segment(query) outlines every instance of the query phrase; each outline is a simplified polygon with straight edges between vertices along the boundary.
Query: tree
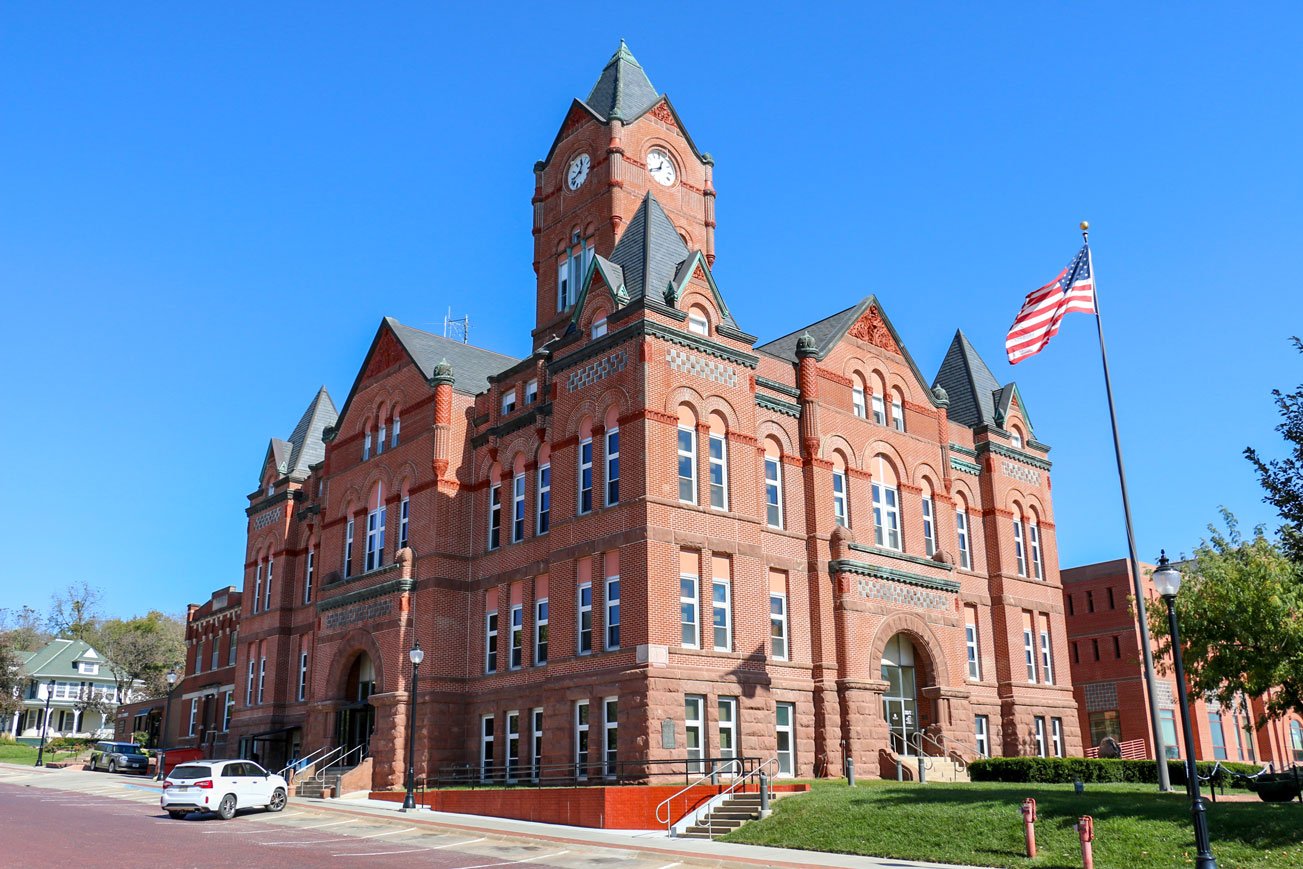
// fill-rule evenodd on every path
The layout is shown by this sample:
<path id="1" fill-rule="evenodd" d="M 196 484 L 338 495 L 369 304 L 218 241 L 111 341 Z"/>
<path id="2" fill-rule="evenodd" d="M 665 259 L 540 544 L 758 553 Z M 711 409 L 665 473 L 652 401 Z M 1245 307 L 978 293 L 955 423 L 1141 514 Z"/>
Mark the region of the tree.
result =
<path id="1" fill-rule="evenodd" d="M 142 699 L 161 696 L 167 692 L 165 676 L 169 669 L 180 668 L 184 660 L 184 627 L 182 621 L 158 611 L 151 611 L 146 615 L 125 620 L 111 619 L 104 621 L 87 641 L 100 653 L 114 678 L 122 701 L 127 702 L 134 688 L 142 693 L 131 699 Z"/>
<path id="2" fill-rule="evenodd" d="M 1276 508 L 1285 524 L 1280 528 L 1281 544 L 1286 554 L 1297 564 L 1303 565 L 1303 383 L 1292 392 L 1287 394 L 1278 389 L 1272 392 L 1283 421 L 1275 427 L 1292 447 L 1287 458 L 1264 462 L 1253 447 L 1245 448 L 1244 455 L 1254 465 L 1265 493 L 1263 500 Z M 1299 351 L 1303 353 L 1303 342 L 1296 336 L 1291 341 Z"/>
<path id="3" fill-rule="evenodd" d="M 25 682 L 22 670 L 22 658 L 19 647 L 12 642 L 12 631 L 0 631 L 0 716 L 14 714 L 22 709 L 21 692 Z"/>
<path id="4" fill-rule="evenodd" d="M 50 612 L 47 620 L 49 629 L 57 637 L 82 640 L 93 645 L 92 638 L 100 621 L 100 605 L 103 592 L 84 581 L 69 585 L 63 592 L 52 595 Z"/>
<path id="5" fill-rule="evenodd" d="M 24 606 L 16 610 L 0 609 L 0 633 L 4 633 L 13 648 L 25 651 L 36 651 L 44 647 L 53 638 L 42 628 L 45 620 L 36 610 L 29 606 Z"/>
<path id="6" fill-rule="evenodd" d="M 1184 578 L 1176 606 L 1188 680 L 1194 697 L 1211 696 L 1227 707 L 1233 707 L 1239 696 L 1259 697 L 1267 694 L 1265 716 L 1276 719 L 1291 711 L 1303 712 L 1303 580 L 1298 563 L 1290 558 L 1257 527 L 1249 539 L 1242 537 L 1235 516 L 1223 509 L 1224 532 L 1210 524 L 1210 538 L 1201 542 L 1192 560 L 1183 566 Z M 1149 609 L 1150 626 L 1162 655 L 1170 654 L 1171 644 L 1165 605 Z"/>

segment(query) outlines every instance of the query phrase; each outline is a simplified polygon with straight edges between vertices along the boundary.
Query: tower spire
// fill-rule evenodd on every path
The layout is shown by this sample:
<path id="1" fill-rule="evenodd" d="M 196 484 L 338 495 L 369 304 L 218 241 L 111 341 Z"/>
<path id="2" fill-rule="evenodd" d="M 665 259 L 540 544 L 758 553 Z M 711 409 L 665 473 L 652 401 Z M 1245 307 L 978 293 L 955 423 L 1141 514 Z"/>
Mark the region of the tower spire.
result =
<path id="1" fill-rule="evenodd" d="M 621 38 L 619 46 L 606 65 L 586 100 L 587 105 L 607 120 L 630 120 L 639 116 L 657 102 L 661 97 L 623 39 Z"/>

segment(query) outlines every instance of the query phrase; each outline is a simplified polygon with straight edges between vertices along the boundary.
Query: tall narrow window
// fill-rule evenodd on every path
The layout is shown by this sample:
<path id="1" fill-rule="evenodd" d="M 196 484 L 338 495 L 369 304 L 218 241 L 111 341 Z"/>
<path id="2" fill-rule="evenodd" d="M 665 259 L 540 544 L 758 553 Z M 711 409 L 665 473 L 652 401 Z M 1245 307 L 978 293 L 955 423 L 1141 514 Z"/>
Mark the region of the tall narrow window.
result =
<path id="1" fill-rule="evenodd" d="M 198 707 L 198 697 L 191 698 L 188 728 L 187 736 L 194 736 L 196 731 L 196 727 Z"/>
<path id="2" fill-rule="evenodd" d="M 712 581 L 712 612 L 713 646 L 716 651 L 732 651 L 731 591 L 729 579 L 725 576 L 721 577 L 717 575 Z M 717 574 L 720 569 L 717 564 L 716 570 Z M 725 570 L 727 570 L 727 561 L 725 561 Z"/>
<path id="3" fill-rule="evenodd" d="M 1051 719 L 1051 732 L 1053 752 L 1055 757 L 1065 757 L 1062 722 L 1061 718 L 1056 717 Z M 1221 758 L 1225 757 L 1224 746 Z"/>
<path id="4" fill-rule="evenodd" d="M 201 638 L 196 644 L 195 659 L 195 672 L 199 673 L 203 672 L 204 664 L 204 642 Z"/>
<path id="5" fill-rule="evenodd" d="M 592 589 L 591 582 L 585 582 L 579 586 L 577 598 L 578 603 L 577 642 L 577 653 L 583 655 L 592 652 Z"/>
<path id="6" fill-rule="evenodd" d="M 725 434 L 721 431 L 717 433 L 713 429 L 709 436 L 709 461 L 710 503 L 712 508 L 719 510 L 728 510 L 728 493 L 727 446 Z"/>
<path id="7" fill-rule="evenodd" d="M 534 631 L 535 636 L 533 661 L 535 665 L 543 665 L 547 663 L 548 657 L 548 638 L 549 606 L 547 597 L 537 600 L 536 609 Z"/>
<path id="8" fill-rule="evenodd" d="M 886 419 L 884 398 L 881 393 L 875 392 L 871 397 L 871 402 L 873 418 L 873 422 L 879 425 L 886 425 Z"/>
<path id="9" fill-rule="evenodd" d="M 400 503 L 399 549 L 407 548 L 409 544 L 410 506 L 409 498 L 404 497 Z"/>
<path id="10" fill-rule="evenodd" d="M 501 398 L 501 414 L 505 416 L 513 412 L 516 407 L 516 394 L 515 387 L 513 386 L 502 393 Z"/>
<path id="11" fill-rule="evenodd" d="M 1037 755 L 1041 757 L 1046 757 L 1047 753 L 1045 719 L 1043 716 L 1035 716 L 1034 720 L 1035 734 L 1035 738 L 1037 749 Z"/>
<path id="12" fill-rule="evenodd" d="M 525 476 L 523 472 L 514 475 L 513 479 L 512 534 L 512 542 L 520 542 L 524 539 L 525 531 Z"/>
<path id="13" fill-rule="evenodd" d="M 697 500 L 696 461 L 696 434 L 695 429 L 682 426 L 677 429 L 677 442 L 679 489 L 679 501 L 686 503 L 695 504 Z"/>
<path id="14" fill-rule="evenodd" d="M 346 522 L 345 540 L 343 573 L 346 578 L 352 576 L 353 556 L 354 526 L 354 519 L 350 517 Z"/>
<path id="15" fill-rule="evenodd" d="M 255 586 L 252 604 L 252 612 L 255 614 L 260 611 L 261 605 L 263 582 L 263 563 L 260 559 L 256 564 L 255 579 Z"/>
<path id="16" fill-rule="evenodd" d="M 310 548 L 306 555 L 304 597 L 303 602 L 306 604 L 311 603 L 313 587 L 315 567 L 315 549 Z"/>
<path id="17" fill-rule="evenodd" d="M 956 510 L 956 519 L 957 541 L 960 559 L 960 568 L 965 569 L 971 569 L 972 562 L 969 545 L 968 522 L 967 512 L 962 505 Z"/>
<path id="18" fill-rule="evenodd" d="M 1013 522 L 1013 536 L 1015 549 L 1016 567 L 1018 576 L 1026 576 L 1027 572 L 1026 557 L 1024 547 L 1023 528 L 1021 515 L 1016 513 Z"/>
<path id="19" fill-rule="evenodd" d="M 256 666 L 251 649 L 246 684 L 246 690 L 245 705 L 248 707 L 253 705 L 253 693 L 256 675 Z"/>
<path id="20" fill-rule="evenodd" d="M 795 704 L 781 702 L 776 704 L 776 744 L 777 772 L 779 776 L 790 777 L 794 775 L 795 769 L 795 754 L 793 733 L 795 713 Z"/>
<path id="21" fill-rule="evenodd" d="M 541 776 L 543 745 L 543 708 L 535 708 L 531 711 L 532 733 L 531 762 L 531 780 L 538 782 Z"/>
<path id="22" fill-rule="evenodd" d="M 717 711 L 718 719 L 718 741 L 717 745 L 719 757 L 732 759 L 737 757 L 738 740 L 737 736 L 738 722 L 738 711 L 737 698 L 729 697 L 719 697 Z"/>
<path id="23" fill-rule="evenodd" d="M 594 339 L 602 337 L 606 335 L 608 331 L 608 325 L 607 318 L 604 316 L 595 320 L 591 326 L 591 337 Z"/>
<path id="24" fill-rule="evenodd" d="M 372 571 L 383 565 L 383 559 L 386 518 L 386 508 L 384 504 L 382 487 L 377 487 L 377 493 L 372 508 L 368 514 L 365 559 L 365 571 Z"/>
<path id="25" fill-rule="evenodd" d="M 210 670 L 214 670 L 218 668 L 219 664 L 219 655 L 221 636 L 215 636 L 212 641 L 212 645 L 210 665 Z"/>
<path id="26" fill-rule="evenodd" d="M 765 485 L 766 520 L 769 527 L 778 528 L 784 528 L 781 458 L 776 445 L 771 441 L 766 441 L 764 463 Z"/>
<path id="27" fill-rule="evenodd" d="M 905 432 L 905 421 L 902 398 L 897 394 L 893 394 L 892 403 L 891 407 L 893 428 L 897 431 L 901 432 Z"/>
<path id="28" fill-rule="evenodd" d="M 853 411 L 857 417 L 863 418 L 867 418 L 866 392 L 863 381 L 859 379 L 859 375 L 855 375 L 853 385 Z"/>
<path id="29" fill-rule="evenodd" d="M 274 566 L 274 558 L 269 555 L 267 565 L 267 569 L 263 609 L 265 611 L 271 608 L 273 584 Z"/>
<path id="30" fill-rule="evenodd" d="M 697 695 L 686 695 L 685 700 L 685 749 L 688 760 L 688 773 L 699 774 L 704 770 L 701 761 L 704 757 L 704 713 L 705 697 Z"/>
<path id="31" fill-rule="evenodd" d="M 978 757 L 990 757 L 989 727 L 989 718 L 985 715 L 977 715 L 975 718 L 975 730 L 976 750 Z"/>
<path id="32" fill-rule="evenodd" d="M 306 692 L 309 656 L 307 651 L 302 651 L 300 655 L 299 668 L 299 674 L 297 690 L 297 699 L 303 702 L 306 698 Z"/>
<path id="33" fill-rule="evenodd" d="M 363 462 L 370 459 L 372 447 L 372 435 L 369 431 L 365 433 L 363 447 L 362 458 Z"/>
<path id="34" fill-rule="evenodd" d="M 488 550 L 494 550 L 500 546 L 501 536 L 501 499 L 500 484 L 490 485 L 489 496 Z"/>
<path id="35" fill-rule="evenodd" d="M 620 442 L 618 426 L 605 430 L 606 496 L 605 504 L 609 506 L 619 502 L 620 494 Z"/>
<path id="36" fill-rule="evenodd" d="M 520 754 L 520 716 L 518 711 L 514 710 L 506 712 L 506 782 L 517 782 L 519 770 Z"/>
<path id="37" fill-rule="evenodd" d="M 537 519 L 537 534 L 542 535 L 548 532 L 550 525 L 550 463 L 541 465 L 538 470 Z"/>
<path id="38" fill-rule="evenodd" d="M 589 702 L 585 700 L 578 700 L 575 705 L 575 778 L 579 780 L 586 780 L 588 776 L 589 756 Z"/>
<path id="39" fill-rule="evenodd" d="M 845 527 L 849 527 L 849 517 L 847 479 L 845 469 L 835 464 L 832 477 L 834 517 L 836 524 Z"/>
<path id="40" fill-rule="evenodd" d="M 620 644 L 620 579 L 618 575 L 606 578 L 605 589 L 605 624 L 606 638 L 605 649 L 610 650 L 618 649 Z"/>
<path id="41" fill-rule="evenodd" d="M 970 680 L 976 681 L 981 679 L 980 651 L 978 640 L 978 632 L 975 609 L 971 607 L 966 607 L 966 616 L 965 633 L 968 676 Z"/>
<path id="42" fill-rule="evenodd" d="M 487 612 L 485 618 L 485 674 L 491 674 L 497 672 L 498 612 L 494 609 Z"/>
<path id="43" fill-rule="evenodd" d="M 495 722 L 493 714 L 484 714 L 481 719 L 480 781 L 489 781 L 493 775 L 494 747 L 494 736 Z"/>
<path id="44" fill-rule="evenodd" d="M 618 767 L 618 697 L 608 697 L 603 700 L 603 775 L 607 778 L 616 778 Z"/>
<path id="45" fill-rule="evenodd" d="M 1029 627 L 1025 627 L 1024 632 L 1024 647 L 1027 678 L 1028 683 L 1035 684 L 1037 680 L 1034 641 L 1033 630 Z"/>
<path id="46" fill-rule="evenodd" d="M 225 693 L 225 701 L 223 710 L 222 731 L 225 732 L 229 731 L 230 722 L 233 714 L 235 702 L 232 690 Z"/>
<path id="47" fill-rule="evenodd" d="M 875 544 L 894 550 L 901 550 L 898 499 L 897 490 L 880 483 L 872 483 Z"/>
<path id="48" fill-rule="evenodd" d="M 1033 575 L 1035 579 L 1039 580 L 1043 579 L 1040 541 L 1039 526 L 1034 517 L 1029 524 L 1029 537 Z M 1113 589 L 1109 588 L 1110 594 Z"/>
<path id="49" fill-rule="evenodd" d="M 932 495 L 930 489 L 925 489 L 921 501 L 921 509 L 923 521 L 923 531 L 926 555 L 930 557 L 936 552 L 935 511 Z"/>
<path id="50" fill-rule="evenodd" d="M 789 660 L 788 618 L 787 613 L 787 593 L 773 590 L 775 575 L 771 573 L 770 614 L 771 653 L 775 660 Z M 777 581 L 785 586 L 785 581 L 781 574 L 777 574 Z"/>
<path id="51" fill-rule="evenodd" d="M 385 424 L 381 423 L 378 429 L 378 436 L 376 442 L 376 454 L 378 455 L 383 453 L 386 445 L 387 435 L 387 429 Z"/>
<path id="52" fill-rule="evenodd" d="M 578 514 L 587 514 L 592 510 L 593 465 L 593 454 L 592 439 L 590 435 L 579 442 Z"/>
<path id="53" fill-rule="evenodd" d="M 1010 442 L 1012 447 L 1016 449 L 1021 449 L 1023 446 L 1023 437 L 1017 430 L 1013 430 L 1010 434 Z"/>
<path id="54" fill-rule="evenodd" d="M 260 656 L 258 676 L 257 703 L 262 704 L 264 701 L 264 696 L 266 676 L 266 655 Z"/>
<path id="55" fill-rule="evenodd" d="M 523 660 L 523 606 L 519 604 L 513 604 L 510 611 L 510 650 L 509 669 L 518 669 L 522 666 Z"/>
<path id="56" fill-rule="evenodd" d="M 697 648 L 699 643 L 698 614 L 698 577 L 694 575 L 680 575 L 681 645 L 690 648 Z"/>
<path id="57" fill-rule="evenodd" d="M 400 428 L 401 420 L 397 413 L 395 413 L 392 423 L 392 436 L 391 447 L 398 447 L 400 440 Z"/>
<path id="58" fill-rule="evenodd" d="M 688 329 L 691 333 L 704 336 L 709 336 L 709 322 L 705 315 L 699 309 L 694 307 L 689 311 L 688 318 Z"/>
<path id="59" fill-rule="evenodd" d="M 524 402 L 526 406 L 531 405 L 537 401 L 538 395 L 538 379 L 530 379 L 525 385 L 524 394 Z"/>
<path id="60" fill-rule="evenodd" d="M 1054 684 L 1054 679 L 1051 645 L 1051 640 L 1049 631 L 1043 629 L 1040 633 L 1041 661 L 1042 677 L 1044 684 Z"/>

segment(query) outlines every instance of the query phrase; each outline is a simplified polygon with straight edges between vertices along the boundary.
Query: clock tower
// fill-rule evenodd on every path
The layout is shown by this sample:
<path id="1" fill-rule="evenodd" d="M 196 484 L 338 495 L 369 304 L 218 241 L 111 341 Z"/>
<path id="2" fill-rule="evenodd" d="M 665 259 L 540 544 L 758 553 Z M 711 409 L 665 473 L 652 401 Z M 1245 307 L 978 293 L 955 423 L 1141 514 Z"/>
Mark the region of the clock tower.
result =
<path id="1" fill-rule="evenodd" d="M 537 277 L 535 348 L 566 332 L 583 281 L 595 255 L 609 256 L 649 192 L 689 249 L 702 251 L 708 263 L 714 262 L 714 218 L 713 159 L 696 147 L 667 96 L 658 92 L 623 40 L 586 98 L 574 100 L 546 157 L 535 165 L 533 234 L 535 238 L 534 266 Z"/>

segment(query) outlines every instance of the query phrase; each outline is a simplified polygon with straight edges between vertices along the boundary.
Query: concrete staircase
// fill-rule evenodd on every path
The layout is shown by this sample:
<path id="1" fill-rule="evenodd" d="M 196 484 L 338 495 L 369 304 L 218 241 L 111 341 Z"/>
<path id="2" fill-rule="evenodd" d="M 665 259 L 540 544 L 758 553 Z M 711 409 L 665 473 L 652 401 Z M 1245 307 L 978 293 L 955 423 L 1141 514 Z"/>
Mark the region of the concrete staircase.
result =
<path id="1" fill-rule="evenodd" d="M 340 780 L 355 767 L 341 767 L 337 766 L 328 768 L 320 774 L 311 771 L 306 777 L 296 780 L 294 784 L 294 792 L 296 796 L 317 799 L 337 797 L 340 792 Z"/>
<path id="2" fill-rule="evenodd" d="M 926 782 L 971 782 L 966 765 L 947 757 L 939 756 L 928 756 L 926 760 Z M 895 763 L 903 767 L 904 781 L 917 781 L 919 757 L 915 756 L 904 756 L 889 752 L 883 752 L 890 762 L 884 763 L 881 774 L 884 779 L 896 779 Z"/>
<path id="3" fill-rule="evenodd" d="M 721 836 L 736 829 L 748 821 L 758 819 L 760 815 L 760 795 L 756 793 L 735 793 L 708 814 L 698 819 L 696 823 L 679 835 L 683 838 L 709 839 Z"/>

